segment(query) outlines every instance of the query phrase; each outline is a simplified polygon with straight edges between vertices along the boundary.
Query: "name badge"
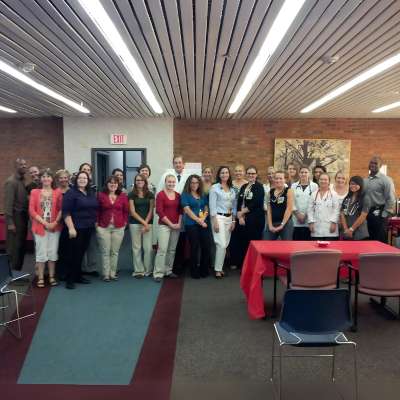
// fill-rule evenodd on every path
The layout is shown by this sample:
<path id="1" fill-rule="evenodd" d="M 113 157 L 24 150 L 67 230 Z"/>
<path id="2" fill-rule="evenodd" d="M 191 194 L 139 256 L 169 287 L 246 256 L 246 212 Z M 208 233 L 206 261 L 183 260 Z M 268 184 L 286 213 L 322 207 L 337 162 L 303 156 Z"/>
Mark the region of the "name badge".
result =
<path id="1" fill-rule="evenodd" d="M 283 204 L 285 200 L 285 198 L 283 197 L 278 197 L 277 202 L 277 204 Z"/>

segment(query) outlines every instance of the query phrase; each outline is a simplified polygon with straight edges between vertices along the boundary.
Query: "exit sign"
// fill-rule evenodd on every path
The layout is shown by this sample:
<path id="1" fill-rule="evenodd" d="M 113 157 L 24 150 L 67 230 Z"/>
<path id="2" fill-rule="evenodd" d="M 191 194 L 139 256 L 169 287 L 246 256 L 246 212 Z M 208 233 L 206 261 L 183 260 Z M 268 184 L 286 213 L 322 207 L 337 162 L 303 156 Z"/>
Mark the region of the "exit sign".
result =
<path id="1" fill-rule="evenodd" d="M 123 145 L 127 144 L 127 135 L 125 134 L 111 134 L 110 141 L 111 144 L 114 145 Z"/>

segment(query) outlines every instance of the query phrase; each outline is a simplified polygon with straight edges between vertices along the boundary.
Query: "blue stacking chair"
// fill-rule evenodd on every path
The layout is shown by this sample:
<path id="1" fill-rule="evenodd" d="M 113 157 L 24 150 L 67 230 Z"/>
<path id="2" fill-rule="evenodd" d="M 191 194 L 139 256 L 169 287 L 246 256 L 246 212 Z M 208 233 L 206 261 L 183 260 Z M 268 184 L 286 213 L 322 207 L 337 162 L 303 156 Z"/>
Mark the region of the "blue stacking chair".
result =
<path id="1" fill-rule="evenodd" d="M 274 359 L 279 357 L 279 383 L 278 398 L 282 399 L 283 382 L 282 377 L 282 358 L 291 357 L 327 357 L 332 359 L 331 380 L 335 382 L 335 347 L 341 345 L 351 345 L 353 349 L 355 392 L 355 399 L 358 399 L 358 383 L 357 372 L 356 343 L 348 339 L 343 332 L 350 329 L 352 325 L 349 291 L 345 289 L 301 290 L 288 289 L 284 296 L 280 320 L 274 324 L 274 328 L 272 344 L 271 371 L 271 381 L 276 393 L 274 382 Z M 283 355 L 283 346 L 302 347 L 332 347 L 332 354 L 321 354 Z M 278 354 L 275 354 L 275 335 L 278 340 L 279 348 Z"/>
<path id="2" fill-rule="evenodd" d="M 0 322 L 0 326 L 7 328 L 11 334 L 18 338 L 22 338 L 22 333 L 21 320 L 36 315 L 35 304 L 35 300 L 33 295 L 32 284 L 29 273 L 11 270 L 8 254 L 0 254 L 0 293 L 1 303 L 0 307 L 2 318 Z M 20 311 L 20 305 L 19 301 L 22 296 L 27 296 L 31 297 L 32 303 L 32 312 L 22 315 Z M 28 286 L 25 292 L 20 292 L 14 288 L 11 287 L 14 283 L 22 280 L 27 280 Z M 14 299 L 15 312 L 11 307 L 12 303 L 10 302 L 10 298 Z M 10 328 L 14 323 L 17 326 L 16 331 Z"/>

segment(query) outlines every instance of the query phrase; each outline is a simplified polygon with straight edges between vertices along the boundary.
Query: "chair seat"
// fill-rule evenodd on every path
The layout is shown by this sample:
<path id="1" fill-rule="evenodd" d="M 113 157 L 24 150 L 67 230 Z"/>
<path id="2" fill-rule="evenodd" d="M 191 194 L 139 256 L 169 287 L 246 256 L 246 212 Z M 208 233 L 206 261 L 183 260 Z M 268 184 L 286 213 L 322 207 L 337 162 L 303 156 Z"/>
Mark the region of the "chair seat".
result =
<path id="1" fill-rule="evenodd" d="M 357 290 L 361 293 L 366 294 L 377 296 L 390 297 L 396 297 L 400 296 L 400 290 L 380 290 L 369 288 L 359 285 Z"/>
<path id="2" fill-rule="evenodd" d="M 290 289 L 309 290 L 313 290 L 313 289 L 317 290 L 324 289 L 336 289 L 337 287 L 336 283 L 334 284 L 323 286 L 298 286 L 290 284 Z M 287 287 L 287 276 L 283 275 L 281 276 L 279 276 L 279 278 L 282 284 L 286 287 Z"/>
<path id="3" fill-rule="evenodd" d="M 280 322 L 276 322 L 274 325 L 280 342 L 280 344 L 285 344 L 300 347 L 318 347 L 335 346 L 349 342 L 349 341 L 343 333 L 339 331 L 335 332 L 319 333 L 321 334 L 298 333 L 300 332 L 293 333 L 288 330 L 284 328 Z"/>

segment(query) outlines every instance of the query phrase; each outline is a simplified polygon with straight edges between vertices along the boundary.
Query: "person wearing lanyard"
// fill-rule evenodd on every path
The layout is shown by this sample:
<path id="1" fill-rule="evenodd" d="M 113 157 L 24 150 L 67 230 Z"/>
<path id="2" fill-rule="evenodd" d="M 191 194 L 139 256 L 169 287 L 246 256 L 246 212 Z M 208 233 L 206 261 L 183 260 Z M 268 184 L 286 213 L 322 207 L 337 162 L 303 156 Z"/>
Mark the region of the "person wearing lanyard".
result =
<path id="1" fill-rule="evenodd" d="M 209 275 L 210 259 L 210 240 L 208 228 L 208 196 L 204 195 L 203 191 L 202 182 L 200 176 L 194 174 L 188 177 L 181 198 L 181 206 L 184 212 L 183 221 L 190 245 L 190 274 L 193 279 L 205 278 Z M 198 260 L 199 250 L 201 251 L 200 258 L 200 268 L 198 265 Z"/>
<path id="2" fill-rule="evenodd" d="M 235 226 L 236 204 L 236 199 L 235 192 L 232 186 L 231 174 L 229 168 L 225 166 L 222 166 L 218 168 L 216 179 L 217 183 L 212 186 L 209 195 L 209 206 L 213 230 L 213 236 L 216 247 L 216 252 L 214 268 L 215 272 L 215 276 L 218 280 L 224 276 L 223 267 L 226 251 L 230 241 L 231 233 Z"/>
<path id="3" fill-rule="evenodd" d="M 274 177 L 274 187 L 270 191 L 270 200 L 269 200 L 267 216 L 268 220 L 268 229 L 265 236 L 267 240 L 276 240 L 279 238 L 282 240 L 292 240 L 293 232 L 293 224 L 291 218 L 293 207 L 293 191 L 285 183 L 285 171 L 276 171 Z"/>
<path id="4" fill-rule="evenodd" d="M 292 220 L 294 229 L 293 234 L 293 240 L 302 241 L 309 240 L 311 239 L 310 232 L 307 222 L 307 218 L 308 206 L 311 199 L 311 194 L 318 189 L 318 185 L 310 180 L 310 172 L 307 166 L 301 166 L 299 173 L 300 180 L 292 184 L 291 188 L 292 188 L 294 195 L 294 203 Z"/>
<path id="5" fill-rule="evenodd" d="M 370 208 L 370 200 L 368 196 L 365 196 L 363 179 L 359 176 L 352 176 L 349 182 L 349 193 L 344 199 L 342 203 L 340 215 L 341 224 L 343 229 L 343 239 L 348 240 L 366 240 L 369 236 L 366 219 Z"/>
<path id="6" fill-rule="evenodd" d="M 308 223 L 312 238 L 319 240 L 337 240 L 339 234 L 338 230 L 339 214 L 339 200 L 337 194 L 330 189 L 330 176 L 326 173 L 322 173 L 319 178 L 319 189 L 312 193 L 308 209 Z"/>
<path id="7" fill-rule="evenodd" d="M 246 169 L 248 183 L 242 186 L 239 192 L 238 199 L 237 216 L 239 224 L 237 224 L 236 229 L 239 239 L 237 243 L 239 256 L 239 266 L 241 267 L 243 263 L 249 244 L 251 240 L 261 240 L 262 238 L 265 225 L 264 202 L 264 189 L 262 184 L 257 181 L 257 169 L 253 166 L 251 166 Z"/>
<path id="8" fill-rule="evenodd" d="M 379 171 L 382 165 L 382 161 L 380 157 L 373 157 L 369 163 L 369 169 L 370 173 L 365 182 L 366 186 L 366 193 L 369 197 L 371 201 L 371 207 L 367 217 L 369 236 L 371 240 L 377 240 L 386 243 L 387 241 L 387 218 L 394 214 L 395 200 L 394 190 L 392 188 L 392 183 L 387 176 L 380 172 Z"/>

